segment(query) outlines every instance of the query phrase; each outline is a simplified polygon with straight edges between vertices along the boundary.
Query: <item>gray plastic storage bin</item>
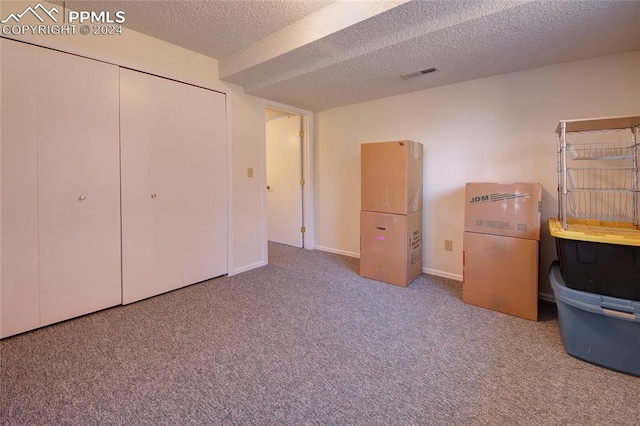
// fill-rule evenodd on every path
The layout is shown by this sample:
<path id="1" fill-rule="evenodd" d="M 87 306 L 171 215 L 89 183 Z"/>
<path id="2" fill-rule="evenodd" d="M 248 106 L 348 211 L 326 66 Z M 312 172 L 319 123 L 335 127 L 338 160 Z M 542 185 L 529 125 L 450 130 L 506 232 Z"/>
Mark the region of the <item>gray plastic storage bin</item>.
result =
<path id="1" fill-rule="evenodd" d="M 570 355 L 598 365 L 629 374 L 640 376 L 640 302 L 610 297 L 568 288 L 563 281 L 558 262 L 554 262 L 551 266 L 549 276 L 554 293 L 558 311 L 558 320 L 561 337 L 566 350 Z"/>

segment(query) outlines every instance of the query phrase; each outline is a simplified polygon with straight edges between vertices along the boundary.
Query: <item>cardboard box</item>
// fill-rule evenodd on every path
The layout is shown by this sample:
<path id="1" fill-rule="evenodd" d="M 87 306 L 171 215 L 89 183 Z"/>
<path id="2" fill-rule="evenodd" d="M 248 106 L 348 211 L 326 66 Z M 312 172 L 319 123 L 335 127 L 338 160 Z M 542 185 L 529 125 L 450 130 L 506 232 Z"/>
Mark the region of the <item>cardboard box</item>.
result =
<path id="1" fill-rule="evenodd" d="M 423 146 L 417 142 L 409 141 L 395 141 L 391 142 L 366 143 L 361 145 L 361 209 L 365 211 L 400 214 L 409 214 L 423 210 Z"/>
<path id="2" fill-rule="evenodd" d="M 465 231 L 540 240 L 541 212 L 542 186 L 538 183 L 467 183 L 465 194 Z"/>
<path id="3" fill-rule="evenodd" d="M 463 243 L 463 302 L 512 315 L 536 321 L 538 317 L 538 274 L 539 242 L 534 240 L 468 232 L 464 232 Z"/>
<path id="4" fill-rule="evenodd" d="M 361 211 L 361 229 L 360 272 L 361 276 L 396 285 L 406 287 L 422 273 L 422 212 L 418 212 L 408 215 L 401 215 Z"/>

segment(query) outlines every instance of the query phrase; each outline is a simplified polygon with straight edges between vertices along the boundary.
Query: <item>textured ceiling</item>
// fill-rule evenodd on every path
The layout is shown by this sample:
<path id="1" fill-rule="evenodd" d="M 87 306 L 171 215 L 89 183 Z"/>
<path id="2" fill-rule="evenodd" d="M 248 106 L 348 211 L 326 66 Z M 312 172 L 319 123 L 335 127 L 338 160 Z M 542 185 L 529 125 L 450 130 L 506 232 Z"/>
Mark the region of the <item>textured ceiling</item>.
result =
<path id="1" fill-rule="evenodd" d="M 587 0 L 583 1 L 432 0 L 336 1 L 271 1 L 228 0 L 224 1 L 66 1 L 67 7 L 73 8 L 126 11 L 126 27 L 218 59 L 220 79 L 243 86 L 246 93 L 302 108 L 319 110 L 504 73 L 640 49 L 640 1 Z M 437 72 L 405 81 L 400 75 L 436 66 Z"/>
<path id="2" fill-rule="evenodd" d="M 197 52 L 213 58 L 218 59 L 249 45 L 333 2 L 326 0 L 299 1 L 275 0 L 106 0 L 72 0 L 65 2 L 67 8 L 78 10 L 96 10 L 115 11 L 122 10 L 126 12 L 125 27 Z M 61 5 L 64 1 L 54 1 Z"/>

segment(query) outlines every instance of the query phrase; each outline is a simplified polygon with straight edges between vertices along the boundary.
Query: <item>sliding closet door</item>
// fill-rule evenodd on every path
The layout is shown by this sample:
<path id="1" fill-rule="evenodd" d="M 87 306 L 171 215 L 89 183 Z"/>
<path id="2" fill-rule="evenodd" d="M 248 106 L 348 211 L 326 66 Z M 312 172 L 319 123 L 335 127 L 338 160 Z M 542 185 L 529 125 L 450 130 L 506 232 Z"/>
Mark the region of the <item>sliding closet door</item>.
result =
<path id="1" fill-rule="evenodd" d="M 182 84 L 180 84 L 180 138 L 182 142 L 183 192 L 183 249 L 182 254 L 184 283 L 189 284 L 201 281 L 227 273 L 227 168 L 225 94 Z"/>
<path id="2" fill-rule="evenodd" d="M 1 209 L 1 243 L 2 267 L 0 271 L 0 338 L 37 328 L 40 324 L 38 253 L 37 148 L 38 130 L 36 124 L 38 105 L 38 48 L 9 40 L 0 39 L 1 69 L 1 92 L 0 143 L 1 175 L 0 181 Z"/>
<path id="3" fill-rule="evenodd" d="M 121 303 L 120 236 L 119 134 L 118 67 L 50 50 L 42 49 L 39 58 L 38 155 L 38 174 L 40 254 L 41 326 L 116 305 Z"/>
<path id="4" fill-rule="evenodd" d="M 120 78 L 121 126 L 122 226 L 123 272 L 123 303 L 129 303 L 227 273 L 227 167 L 225 95 L 220 93 L 141 73 L 122 69 Z"/>
<path id="5" fill-rule="evenodd" d="M 129 303 L 183 286 L 182 271 L 181 182 L 183 178 L 181 174 L 179 110 L 179 84 L 172 81 L 121 68 L 120 75 L 122 214 L 123 303 Z"/>

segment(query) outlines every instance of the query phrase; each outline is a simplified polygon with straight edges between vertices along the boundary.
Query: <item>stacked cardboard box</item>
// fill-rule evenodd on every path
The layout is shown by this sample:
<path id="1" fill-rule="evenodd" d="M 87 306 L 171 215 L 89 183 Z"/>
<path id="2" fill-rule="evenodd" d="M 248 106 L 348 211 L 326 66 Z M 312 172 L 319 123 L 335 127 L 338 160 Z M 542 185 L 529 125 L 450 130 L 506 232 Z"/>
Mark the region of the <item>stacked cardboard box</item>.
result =
<path id="1" fill-rule="evenodd" d="M 516 316 L 536 321 L 538 314 L 538 269 L 542 187 L 538 183 L 467 183 L 466 188 L 465 227 L 463 242 L 463 301 L 472 304 Z"/>
<path id="2" fill-rule="evenodd" d="M 360 226 L 361 243 L 360 274 L 365 277 L 401 286 L 407 286 L 422 273 L 422 219 L 423 175 L 423 148 L 421 144 L 411 141 L 395 141 L 391 142 L 365 143 L 361 145 L 361 178 L 362 188 L 361 197 L 362 205 Z"/>

